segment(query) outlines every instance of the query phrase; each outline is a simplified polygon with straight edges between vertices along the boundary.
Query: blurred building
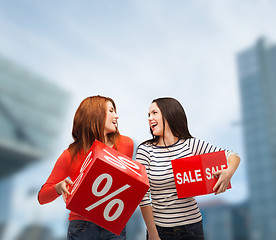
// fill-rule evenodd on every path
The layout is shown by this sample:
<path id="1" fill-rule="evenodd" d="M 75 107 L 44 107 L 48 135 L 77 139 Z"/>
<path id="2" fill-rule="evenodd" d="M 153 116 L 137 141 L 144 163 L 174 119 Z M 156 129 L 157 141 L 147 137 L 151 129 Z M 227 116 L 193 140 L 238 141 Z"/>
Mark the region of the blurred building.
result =
<path id="1" fill-rule="evenodd" d="M 24 229 L 22 233 L 18 236 L 16 240 L 53 240 L 57 240 L 52 234 L 51 230 L 48 228 L 47 227 L 34 224 L 34 225 L 28 227 Z"/>
<path id="2" fill-rule="evenodd" d="M 274 187 L 276 180 L 276 86 L 276 44 L 270 44 L 266 39 L 262 38 L 257 41 L 255 45 L 239 53 L 237 58 L 240 88 L 242 111 L 244 137 L 249 181 L 250 199 L 249 205 L 250 219 L 250 239 L 255 240 L 267 240 L 276 239 L 276 192 Z"/>
<path id="3" fill-rule="evenodd" d="M 224 202 L 215 200 L 209 202 L 199 203 L 199 206 L 203 217 L 204 231 L 206 240 L 248 240 L 248 230 L 249 232 L 248 225 L 248 204 L 246 203 L 235 205 L 228 204 Z"/>
<path id="4" fill-rule="evenodd" d="M 0 162 L 1 166 L 0 171 L 0 240 L 9 211 L 10 193 L 12 185 L 10 176 L 30 164 L 38 161 L 51 153 L 56 140 L 58 140 L 59 130 L 63 124 L 63 117 L 69 101 L 69 94 L 65 91 L 54 84 L 10 61 L 0 56 L 0 150 Z"/>
<path id="5" fill-rule="evenodd" d="M 0 155 L 1 163 L 0 178 L 10 175 L 28 164 L 39 159 L 46 154 L 52 149 L 54 142 L 59 133 L 59 129 L 62 125 L 63 116 L 68 102 L 68 93 L 53 84 L 12 62 L 0 57 L 0 126 Z"/>
<path id="6" fill-rule="evenodd" d="M 132 240 L 145 240 L 146 238 L 146 228 L 140 209 L 140 207 L 137 207 L 136 211 L 133 214 L 129 220 L 126 226 L 127 238 L 127 239 Z"/>

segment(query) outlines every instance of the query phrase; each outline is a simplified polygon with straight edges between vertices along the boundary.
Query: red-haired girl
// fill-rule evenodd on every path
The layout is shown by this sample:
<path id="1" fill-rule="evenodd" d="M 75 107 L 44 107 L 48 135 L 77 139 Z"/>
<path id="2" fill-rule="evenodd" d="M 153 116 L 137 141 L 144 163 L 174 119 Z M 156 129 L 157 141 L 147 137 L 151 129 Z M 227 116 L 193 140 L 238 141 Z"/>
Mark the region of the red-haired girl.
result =
<path id="1" fill-rule="evenodd" d="M 117 126 L 118 116 L 116 112 L 116 107 L 114 101 L 110 98 L 99 96 L 93 96 L 87 98 L 82 101 L 75 114 L 73 125 L 72 135 L 74 140 L 58 159 L 49 177 L 46 182 L 42 187 L 38 195 L 38 200 L 40 204 L 45 204 L 51 202 L 61 195 L 65 201 L 70 192 L 68 191 L 69 185 L 72 185 L 78 174 L 76 172 L 82 164 L 90 148 L 96 139 L 124 154 L 131 158 L 133 153 L 133 141 L 128 137 L 120 135 Z M 70 212 L 69 217 L 69 223 L 67 239 L 70 240 L 80 240 L 93 239 L 102 240 L 100 239 L 121 240 L 126 239 L 126 230 L 124 229 L 119 237 L 82 217 L 74 212 Z"/>

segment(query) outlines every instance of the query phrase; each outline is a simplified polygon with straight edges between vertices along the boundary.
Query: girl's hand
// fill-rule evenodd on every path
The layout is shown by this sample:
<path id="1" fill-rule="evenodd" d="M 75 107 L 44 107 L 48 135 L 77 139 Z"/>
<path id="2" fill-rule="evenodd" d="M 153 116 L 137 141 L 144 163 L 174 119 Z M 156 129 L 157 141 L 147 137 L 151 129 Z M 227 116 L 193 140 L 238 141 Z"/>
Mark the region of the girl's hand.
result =
<path id="1" fill-rule="evenodd" d="M 149 235 L 149 240 L 161 240 L 158 235 L 157 236 L 151 237 Z"/>
<path id="2" fill-rule="evenodd" d="M 215 195 L 218 194 L 225 192 L 229 184 L 230 180 L 238 167 L 240 160 L 239 156 L 235 155 L 230 155 L 228 159 L 228 168 L 223 170 L 218 171 L 212 174 L 215 176 L 219 178 L 216 184 L 213 189 L 213 191 L 217 191 L 215 193 Z"/>
<path id="3" fill-rule="evenodd" d="M 65 203 L 68 196 L 68 195 L 72 195 L 71 194 L 69 191 L 70 184 L 71 185 L 73 185 L 73 182 L 69 179 L 67 178 L 63 180 L 55 185 L 56 192 L 60 195 L 62 195 L 64 201 Z"/>
<path id="4" fill-rule="evenodd" d="M 224 169 L 213 173 L 214 176 L 219 178 L 213 189 L 214 192 L 215 190 L 215 195 L 222 193 L 226 191 L 228 186 L 230 182 L 230 180 L 233 174 L 229 169 Z"/>

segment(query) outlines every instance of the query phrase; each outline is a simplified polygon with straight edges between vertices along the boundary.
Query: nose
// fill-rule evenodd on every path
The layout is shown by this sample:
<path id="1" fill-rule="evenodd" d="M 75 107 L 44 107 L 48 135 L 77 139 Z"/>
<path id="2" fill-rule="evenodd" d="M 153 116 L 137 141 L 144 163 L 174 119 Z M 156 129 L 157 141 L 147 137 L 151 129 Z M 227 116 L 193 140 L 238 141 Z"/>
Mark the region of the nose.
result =
<path id="1" fill-rule="evenodd" d="M 114 118 L 117 119 L 119 118 L 118 114 L 116 112 Z"/>

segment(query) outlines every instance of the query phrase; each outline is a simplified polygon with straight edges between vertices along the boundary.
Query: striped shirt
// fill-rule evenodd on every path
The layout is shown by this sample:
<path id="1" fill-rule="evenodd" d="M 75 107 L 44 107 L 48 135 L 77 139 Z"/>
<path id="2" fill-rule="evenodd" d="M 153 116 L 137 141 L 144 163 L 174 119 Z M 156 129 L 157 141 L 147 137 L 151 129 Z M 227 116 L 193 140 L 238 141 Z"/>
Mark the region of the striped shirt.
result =
<path id="1" fill-rule="evenodd" d="M 141 207 L 146 206 L 151 204 L 156 225 L 163 227 L 172 227 L 190 224 L 198 222 L 202 219 L 200 211 L 194 198 L 186 198 L 178 199 L 176 189 L 171 162 L 172 160 L 212 152 L 221 151 L 222 149 L 214 146 L 202 140 L 194 138 L 191 138 L 186 140 L 182 139 L 179 140 L 174 144 L 170 146 L 156 146 L 151 143 L 145 143 L 140 145 L 137 150 L 136 156 L 136 160 L 145 166 L 150 184 L 150 189 L 145 195 L 140 204 Z M 227 160 L 230 155 L 238 155 L 231 151 L 225 150 Z"/>

